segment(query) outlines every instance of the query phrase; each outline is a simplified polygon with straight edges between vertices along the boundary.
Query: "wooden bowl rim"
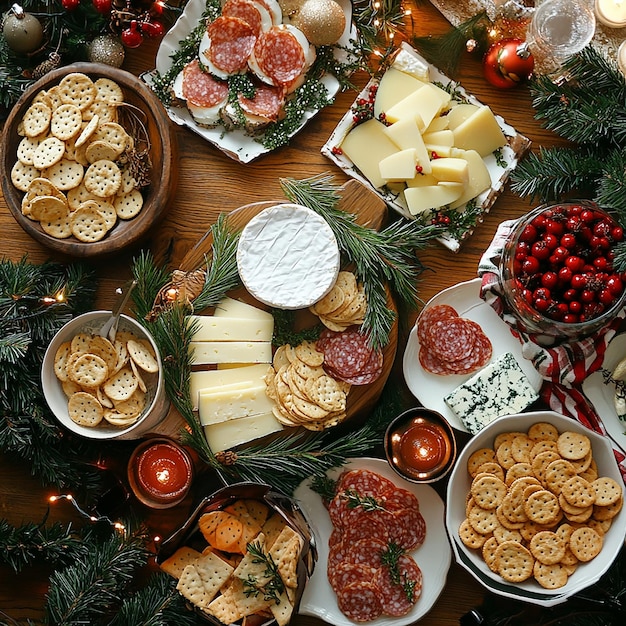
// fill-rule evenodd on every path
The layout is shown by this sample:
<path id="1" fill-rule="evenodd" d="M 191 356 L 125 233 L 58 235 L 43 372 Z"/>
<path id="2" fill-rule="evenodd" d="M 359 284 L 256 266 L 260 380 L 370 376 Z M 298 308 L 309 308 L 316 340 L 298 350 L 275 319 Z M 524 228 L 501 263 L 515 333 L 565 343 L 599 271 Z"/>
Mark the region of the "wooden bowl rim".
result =
<path id="1" fill-rule="evenodd" d="M 56 252 L 84 258 L 108 255 L 119 251 L 137 242 L 162 218 L 171 201 L 177 185 L 177 171 L 174 163 L 177 152 L 176 135 L 163 105 L 149 87 L 133 74 L 125 70 L 98 63 L 79 62 L 51 71 L 28 88 L 20 97 L 10 112 L 2 131 L 2 189 L 6 204 L 19 225 L 35 240 Z M 141 107 L 147 118 L 147 124 L 154 124 L 161 140 L 160 145 L 151 147 L 150 155 L 159 154 L 160 167 L 155 168 L 154 159 L 151 177 L 153 181 L 144 194 L 146 205 L 137 217 L 121 224 L 119 220 L 111 233 L 98 242 L 81 242 L 75 239 L 57 239 L 45 233 L 37 223 L 24 216 L 21 211 L 21 198 L 24 194 L 12 185 L 11 178 L 11 169 L 17 157 L 8 153 L 13 134 L 24 112 L 39 91 L 57 82 L 71 72 L 82 72 L 95 79 L 102 77 L 114 79 L 126 92 L 131 91 L 145 106 Z"/>

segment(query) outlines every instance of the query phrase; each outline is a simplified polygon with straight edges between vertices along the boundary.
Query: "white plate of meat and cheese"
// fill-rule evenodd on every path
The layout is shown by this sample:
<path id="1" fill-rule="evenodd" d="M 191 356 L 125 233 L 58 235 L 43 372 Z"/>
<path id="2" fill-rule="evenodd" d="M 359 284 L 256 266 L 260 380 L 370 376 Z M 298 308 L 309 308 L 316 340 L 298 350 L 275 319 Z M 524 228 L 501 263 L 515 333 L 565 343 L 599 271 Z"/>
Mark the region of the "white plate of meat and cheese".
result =
<path id="1" fill-rule="evenodd" d="M 202 137 L 233 159 L 245 164 L 274 149 L 270 134 L 276 129 L 276 136 L 281 136 L 286 131 L 289 137 L 295 135 L 319 110 L 314 108 L 307 108 L 302 114 L 296 128 L 282 128 L 280 120 L 261 127 L 257 126 L 260 114 L 256 112 L 250 116 L 251 123 L 242 127 L 237 116 L 242 112 L 238 110 L 223 124 L 228 112 L 227 81 L 219 79 L 225 97 L 221 104 L 201 107 L 194 117 L 187 106 L 177 100 L 165 106 L 170 119 L 177 124 L 188 128 Z M 199 51 L 205 44 L 206 32 L 201 40 L 197 31 L 206 16 L 207 8 L 213 8 L 214 0 L 190 0 L 174 25 L 164 37 L 157 52 L 155 69 L 141 77 L 154 88 L 159 83 L 159 89 L 163 89 L 163 82 L 167 82 L 171 92 L 177 93 L 177 77 L 171 75 L 182 71 L 181 59 L 189 58 L 188 49 Z M 346 17 L 344 31 L 333 50 L 338 63 L 346 62 L 350 39 L 355 35 L 351 17 L 352 6 L 349 0 L 337 0 Z M 325 72 L 319 80 L 331 101 L 340 89 L 340 83 L 334 75 Z M 317 80 L 306 65 L 301 78 L 305 83 Z M 315 51 L 306 50 L 304 55 L 315 58 Z M 273 96 L 268 92 L 263 99 L 266 104 Z M 289 19 L 283 16 L 283 25 Z M 317 89 L 316 85 L 311 85 L 310 89 Z M 200 88 L 212 89 L 211 85 Z M 196 74 L 200 79 L 202 72 Z M 272 6 L 279 6 L 276 1 Z"/>
<path id="2" fill-rule="evenodd" d="M 417 540 L 418 546 L 407 550 L 407 554 L 417 565 L 421 571 L 421 579 L 415 588 L 421 591 L 408 612 L 397 616 L 382 614 L 368 622 L 376 626 L 403 626 L 414 623 L 423 617 L 432 607 L 444 588 L 451 561 L 451 550 L 444 526 L 444 503 L 431 486 L 409 483 L 397 475 L 384 460 L 371 458 L 350 459 L 344 467 L 331 470 L 328 474 L 330 478 L 337 479 L 342 473 L 356 470 L 363 476 L 379 475 L 382 481 L 390 481 L 393 485 L 392 490 L 400 495 L 416 498 L 424 524 L 422 537 Z M 295 496 L 314 532 L 318 554 L 317 564 L 304 592 L 299 609 L 300 613 L 319 618 L 334 626 L 351 626 L 356 622 L 341 611 L 337 593 L 333 590 L 329 577 L 336 573 L 329 541 L 335 527 L 321 496 L 310 488 L 310 483 L 306 480 L 296 489 Z M 362 524 L 357 524 L 359 528 L 366 534 Z M 366 538 L 355 543 L 367 542 Z M 329 569 L 329 555 L 332 564 Z M 370 555 L 375 551 L 369 550 Z"/>
<path id="3" fill-rule="evenodd" d="M 521 345 L 495 311 L 480 296 L 481 278 L 476 278 L 469 281 L 459 283 L 440 292 L 427 303 L 424 310 L 435 305 L 450 305 L 456 310 L 459 316 L 476 322 L 490 341 L 492 349 L 491 357 L 485 367 L 506 355 L 512 355 L 524 374 L 533 390 L 538 393 L 542 383 L 542 378 L 530 361 L 523 357 Z M 403 370 L 406 383 L 413 395 L 426 407 L 442 414 L 453 427 L 465 432 L 471 431 L 443 399 L 477 373 L 438 375 L 425 370 L 419 360 L 420 343 L 415 326 L 410 332 L 403 359 Z"/>

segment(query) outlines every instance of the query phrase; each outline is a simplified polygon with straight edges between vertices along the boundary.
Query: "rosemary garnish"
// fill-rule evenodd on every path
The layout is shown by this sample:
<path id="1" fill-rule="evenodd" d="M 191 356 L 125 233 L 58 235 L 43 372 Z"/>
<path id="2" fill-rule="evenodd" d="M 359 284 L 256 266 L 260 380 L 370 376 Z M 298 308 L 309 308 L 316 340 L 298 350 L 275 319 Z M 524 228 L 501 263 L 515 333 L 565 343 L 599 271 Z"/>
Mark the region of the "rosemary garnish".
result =
<path id="1" fill-rule="evenodd" d="M 356 216 L 338 208 L 339 196 L 339 187 L 333 184 L 332 176 L 326 175 L 300 180 L 281 178 L 281 185 L 286 196 L 293 202 L 304 205 L 320 214 L 329 224 L 337 239 L 340 250 L 355 266 L 357 278 L 364 284 L 368 303 L 367 311 L 363 327 L 367 333 L 372 347 L 379 348 L 387 344 L 390 332 L 396 317 L 395 312 L 388 308 L 386 284 L 408 309 L 415 309 L 418 305 L 417 281 L 424 268 L 415 253 L 424 248 L 431 240 L 442 236 L 443 228 L 439 225 L 422 223 L 415 221 L 395 221 L 379 232 L 356 223 Z"/>
<path id="2" fill-rule="evenodd" d="M 310 489 L 322 497 L 323 500 L 329 502 L 334 498 L 336 491 L 337 481 L 332 479 L 326 475 L 317 475 L 312 477 L 310 485 Z"/>
<path id="3" fill-rule="evenodd" d="M 243 580 L 244 588 L 244 592 L 247 597 L 253 596 L 257 597 L 259 593 L 263 593 L 264 600 L 273 601 L 277 604 L 280 604 L 280 596 L 285 590 L 284 584 L 279 572 L 278 567 L 270 554 L 264 552 L 262 546 L 259 542 L 252 542 L 247 545 L 247 551 L 254 557 L 252 561 L 255 564 L 262 564 L 266 567 L 263 573 L 264 578 L 269 579 L 264 584 L 260 584 L 254 576 L 249 575 L 247 579 Z"/>
<path id="4" fill-rule="evenodd" d="M 360 506 L 364 511 L 369 512 L 377 510 L 387 511 L 387 508 L 372 496 L 362 496 L 355 490 L 349 489 L 342 492 L 341 496 L 347 503 L 348 509 L 354 509 Z"/>
<path id="5" fill-rule="evenodd" d="M 381 554 L 381 560 L 382 564 L 388 567 L 391 579 L 394 584 L 402 586 L 405 594 L 410 603 L 414 600 L 417 581 L 409 578 L 404 574 L 400 572 L 399 565 L 399 558 L 406 552 L 393 541 L 388 544 L 386 549 Z"/>
<path id="6" fill-rule="evenodd" d="M 316 341 L 319 337 L 320 333 L 323 328 L 322 324 L 317 324 L 311 328 L 295 329 L 295 311 L 280 309 L 272 309 L 272 314 L 274 318 L 274 332 L 272 341 L 275 347 L 288 344 L 295 347 L 304 341 Z"/>

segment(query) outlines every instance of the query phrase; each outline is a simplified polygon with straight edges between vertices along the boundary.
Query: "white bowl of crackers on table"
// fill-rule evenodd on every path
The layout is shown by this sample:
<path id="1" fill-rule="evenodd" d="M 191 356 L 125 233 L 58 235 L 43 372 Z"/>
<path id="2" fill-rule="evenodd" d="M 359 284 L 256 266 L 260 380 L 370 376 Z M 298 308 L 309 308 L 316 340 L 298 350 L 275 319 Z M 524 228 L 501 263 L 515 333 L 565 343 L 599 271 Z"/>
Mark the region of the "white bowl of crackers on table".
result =
<path id="1" fill-rule="evenodd" d="M 488 425 L 471 440 L 459 456 L 449 482 L 446 512 L 446 526 L 457 562 L 487 588 L 497 594 L 544 606 L 556 605 L 598 581 L 610 566 L 623 546 L 626 532 L 626 513 L 623 508 L 624 483 L 608 440 L 575 420 L 551 411 L 539 411 L 501 417 Z"/>
<path id="2" fill-rule="evenodd" d="M 79 257 L 89 257 L 110 254 L 140 240 L 164 213 L 176 188 L 177 174 L 171 166 L 176 154 L 176 139 L 165 110 L 153 93 L 138 78 L 123 70 L 99 64 L 77 63 L 50 72 L 27 89 L 10 112 L 2 133 L 2 190 L 8 206 L 16 220 L 28 234 L 44 245 L 59 252 Z"/>
<path id="3" fill-rule="evenodd" d="M 75 434 L 92 439 L 138 439 L 153 431 L 168 413 L 170 404 L 165 393 L 163 369 L 158 349 L 151 335 L 134 319 L 125 315 L 120 316 L 115 336 L 102 336 L 100 330 L 113 314 L 109 311 L 93 311 L 76 317 L 61 328 L 51 341 L 44 356 L 41 376 L 44 395 L 50 409 L 61 424 Z"/>
<path id="4" fill-rule="evenodd" d="M 301 511 L 292 499 L 275 492 L 266 484 L 240 483 L 223 488 L 205 499 L 196 509 L 182 527 L 161 544 L 157 560 L 161 569 L 177 579 L 177 589 L 187 601 L 190 608 L 211 624 L 275 624 L 286 626 L 297 612 L 302 593 L 315 564 L 316 554 L 312 541 L 312 534 Z"/>

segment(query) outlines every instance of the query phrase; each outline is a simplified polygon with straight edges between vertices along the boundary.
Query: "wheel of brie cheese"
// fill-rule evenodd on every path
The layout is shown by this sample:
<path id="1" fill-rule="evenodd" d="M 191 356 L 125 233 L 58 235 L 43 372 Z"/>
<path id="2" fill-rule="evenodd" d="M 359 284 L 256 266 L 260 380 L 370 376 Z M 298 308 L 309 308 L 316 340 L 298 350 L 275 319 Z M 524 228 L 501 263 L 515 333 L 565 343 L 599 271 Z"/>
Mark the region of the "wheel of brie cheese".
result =
<path id="1" fill-rule="evenodd" d="M 340 267 L 340 253 L 334 233 L 326 221 L 314 211 L 304 206 L 286 203 L 273 206 L 263 210 L 249 221 L 241 233 L 237 253 L 237 261 L 240 278 L 251 295 L 261 302 L 273 307 L 292 310 L 309 307 L 327 294 L 335 283 Z"/>

